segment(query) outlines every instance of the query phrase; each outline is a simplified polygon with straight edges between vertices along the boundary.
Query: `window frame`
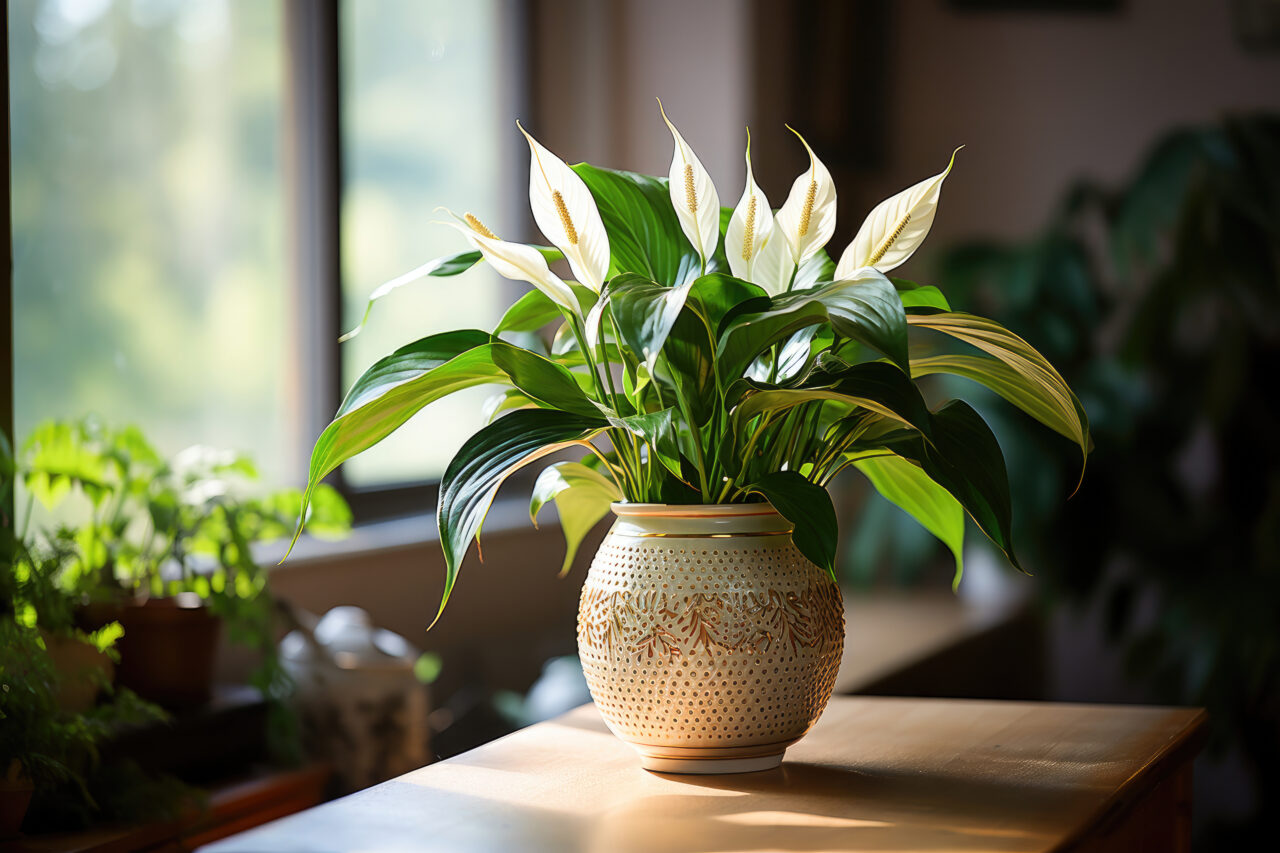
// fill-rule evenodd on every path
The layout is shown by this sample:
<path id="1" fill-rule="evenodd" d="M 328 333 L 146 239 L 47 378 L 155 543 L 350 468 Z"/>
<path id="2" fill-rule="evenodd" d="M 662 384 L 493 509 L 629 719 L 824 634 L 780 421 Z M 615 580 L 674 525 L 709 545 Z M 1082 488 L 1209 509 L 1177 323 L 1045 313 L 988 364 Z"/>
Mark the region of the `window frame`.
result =
<path id="1" fill-rule="evenodd" d="M 344 174 L 342 111 L 342 4 L 351 0 L 284 0 L 289 138 L 289 210 L 296 317 L 301 318 L 296 337 L 302 363 L 312 367 L 301 373 L 307 385 L 300 449 L 309 456 L 309 448 L 330 420 L 345 393 L 341 345 L 343 297 L 341 232 Z M 434 511 L 439 494 L 439 481 L 426 479 L 395 485 L 354 487 L 341 467 L 326 478 L 348 501 L 358 524 Z M 506 110 L 514 116 L 533 101 L 528 0 L 504 0 L 501 56 L 506 58 L 501 72 Z M 503 176 L 514 178 L 520 168 L 519 145 L 504 145 Z M 511 210 L 520 210 L 522 180 L 507 180 L 510 191 L 505 201 Z M 532 482 L 531 475 L 517 473 L 511 480 Z"/>
<path id="2" fill-rule="evenodd" d="M 0 17 L 0 81 L 3 92 L 0 97 L 3 108 L 4 131 L 0 146 L 4 167 L 0 182 L 3 186 L 5 201 L 0 216 L 0 233 L 2 231 L 4 271 L 0 285 L 0 302 L 4 307 L 4 322 L 0 324 L 0 370 L 7 381 L 0 396 L 0 438 L 6 438 L 15 446 L 18 438 L 14 435 L 14 362 L 13 270 L 12 255 L 10 123 L 9 89 L 8 8 Z M 14 491 L 10 489 L 0 496 L 0 524 L 11 524 L 14 517 Z"/>

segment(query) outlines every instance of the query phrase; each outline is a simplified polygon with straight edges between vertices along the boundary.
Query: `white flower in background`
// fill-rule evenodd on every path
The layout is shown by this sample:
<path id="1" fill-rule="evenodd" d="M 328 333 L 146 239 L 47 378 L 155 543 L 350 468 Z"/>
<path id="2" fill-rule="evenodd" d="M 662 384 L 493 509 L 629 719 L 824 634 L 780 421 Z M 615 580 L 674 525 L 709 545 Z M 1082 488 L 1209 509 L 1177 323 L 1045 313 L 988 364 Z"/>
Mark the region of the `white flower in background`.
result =
<path id="1" fill-rule="evenodd" d="M 476 217 L 469 212 L 460 217 L 450 212 L 459 223 L 444 222 L 464 235 L 470 244 L 481 253 L 485 260 L 504 278 L 531 283 L 557 304 L 576 314 L 580 312 L 578 302 L 569 286 L 550 270 L 546 260 L 538 250 L 530 246 L 501 240 Z"/>
<path id="2" fill-rule="evenodd" d="M 957 148 L 945 170 L 879 203 L 866 218 L 854 239 L 842 254 L 835 273 L 836 280 L 849 278 L 859 268 L 872 267 L 884 274 L 905 262 L 926 237 L 935 216 L 943 182 L 952 168 Z"/>
<path id="3" fill-rule="evenodd" d="M 829 172 L 798 132 L 787 126 L 803 143 L 809 155 L 811 167 L 795 179 L 787 199 L 776 218 L 776 225 L 789 245 L 792 263 L 799 265 L 822 249 L 834 233 L 836 216 L 836 190 Z"/>
<path id="4" fill-rule="evenodd" d="M 527 139 L 531 151 L 529 193 L 531 209 L 538 228 L 551 243 L 563 252 L 579 282 L 599 293 L 607 277 L 610 261 L 609 240 L 593 197 L 583 180 L 559 158 L 539 143 L 517 121 L 517 126 Z"/>
<path id="5" fill-rule="evenodd" d="M 667 117 L 659 99 L 660 111 L 674 138 L 675 148 L 669 174 L 669 189 L 671 200 L 684 234 L 699 253 L 704 270 L 716 250 L 719 234 L 720 203 L 718 195 L 709 174 L 676 128 Z"/>
<path id="6" fill-rule="evenodd" d="M 772 295 L 786 291 L 794 267 L 786 241 L 776 230 L 774 216 L 766 196 L 754 179 L 750 154 L 750 135 L 748 130 L 746 155 L 746 186 L 726 228 L 725 249 L 732 274 L 736 277 L 759 285 Z"/>

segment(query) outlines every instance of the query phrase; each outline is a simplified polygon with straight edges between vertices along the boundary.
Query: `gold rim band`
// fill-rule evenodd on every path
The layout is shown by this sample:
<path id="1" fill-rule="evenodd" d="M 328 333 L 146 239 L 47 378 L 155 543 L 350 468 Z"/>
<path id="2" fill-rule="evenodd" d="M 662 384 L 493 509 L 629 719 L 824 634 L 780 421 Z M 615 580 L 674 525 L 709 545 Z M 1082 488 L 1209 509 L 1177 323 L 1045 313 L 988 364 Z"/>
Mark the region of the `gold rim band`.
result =
<path id="1" fill-rule="evenodd" d="M 762 537 L 790 535 L 792 531 L 773 531 L 706 534 L 682 533 L 634 533 L 615 531 L 611 531 L 612 536 L 623 536 L 631 538 L 667 538 L 690 539 L 725 539 L 755 537 Z"/>

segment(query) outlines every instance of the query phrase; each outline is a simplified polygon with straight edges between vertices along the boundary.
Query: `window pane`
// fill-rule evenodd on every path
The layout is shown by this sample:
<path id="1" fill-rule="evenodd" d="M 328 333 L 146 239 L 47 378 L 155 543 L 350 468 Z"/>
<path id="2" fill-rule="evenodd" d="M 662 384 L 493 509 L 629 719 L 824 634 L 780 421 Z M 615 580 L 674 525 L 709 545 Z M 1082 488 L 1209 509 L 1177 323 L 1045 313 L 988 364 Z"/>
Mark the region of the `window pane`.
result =
<path id="1" fill-rule="evenodd" d="M 280 4 L 250 0 L 11 0 L 9 14 L 14 253 L 15 405 L 18 437 L 43 419 L 96 413 L 112 424 L 139 423 L 165 452 L 202 442 L 252 452 L 270 481 L 294 480 L 299 470 L 291 423 L 286 325 L 280 146 L 283 65 Z"/>
<path id="2" fill-rule="evenodd" d="M 343 328 L 357 324 L 373 288 L 438 256 L 467 249 L 457 232 L 431 222 L 448 216 L 436 207 L 472 212 L 500 233 L 510 230 L 503 214 L 511 194 L 503 168 L 505 147 L 517 132 L 504 104 L 499 0 L 474 0 L 464 3 L 441 0 L 355 0 L 342 6 L 344 195 L 343 208 Z M 429 334 L 456 328 L 491 328 L 500 315 L 509 285 L 482 265 L 456 278 L 429 278 L 402 288 L 377 305 L 365 332 L 342 347 L 345 388 L 375 361 L 398 347 Z M 346 477 L 355 486 L 383 485 L 438 478 L 454 452 L 481 423 L 479 411 L 488 391 L 474 388 L 434 404 L 382 444 L 346 465 Z"/>

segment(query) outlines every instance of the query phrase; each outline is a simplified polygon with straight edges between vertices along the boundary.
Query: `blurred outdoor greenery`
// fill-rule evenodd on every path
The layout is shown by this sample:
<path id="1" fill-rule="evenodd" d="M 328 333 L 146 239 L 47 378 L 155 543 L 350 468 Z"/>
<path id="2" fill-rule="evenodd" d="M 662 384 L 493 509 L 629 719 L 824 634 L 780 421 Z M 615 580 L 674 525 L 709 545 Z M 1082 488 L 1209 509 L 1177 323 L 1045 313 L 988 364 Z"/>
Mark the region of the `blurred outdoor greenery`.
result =
<path id="1" fill-rule="evenodd" d="M 313 437 L 300 426 L 306 404 L 289 278 L 286 109 L 288 104 L 283 9 L 280 0 L 13 0 L 9 5 L 13 196 L 16 436 L 27 435 L 39 421 L 96 415 L 110 422 L 137 422 L 166 454 L 196 443 L 235 448 L 257 458 L 267 484 L 299 483 Z M 498 2 L 387 1 L 341 3 L 344 144 L 343 323 L 353 325 L 373 287 L 459 246 L 452 231 L 431 225 L 439 205 L 472 211 L 502 231 L 517 227 L 506 216 L 523 183 L 496 165 L 510 162 L 515 103 L 505 82 Z M 490 325 L 497 317 L 505 282 L 485 269 L 445 284 L 433 281 L 403 289 L 371 318 L 370 328 L 343 349 L 344 388 L 381 353 L 442 328 Z M 435 477 L 480 418 L 481 391 L 439 405 L 401 439 L 354 463 L 348 474 L 359 485 Z"/>
<path id="2" fill-rule="evenodd" d="M 284 96 L 279 3 L 273 2 L 110 2 L 106 0 L 17 0 L 8 4 L 12 143 L 16 436 L 26 436 L 39 421 L 95 413 L 110 421 L 142 423 L 166 451 L 201 442 L 246 449 L 261 459 L 267 478 L 277 482 L 297 470 L 287 443 L 291 392 L 284 318 L 286 292 L 280 116 Z"/>

